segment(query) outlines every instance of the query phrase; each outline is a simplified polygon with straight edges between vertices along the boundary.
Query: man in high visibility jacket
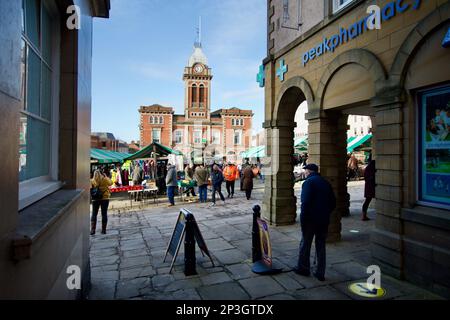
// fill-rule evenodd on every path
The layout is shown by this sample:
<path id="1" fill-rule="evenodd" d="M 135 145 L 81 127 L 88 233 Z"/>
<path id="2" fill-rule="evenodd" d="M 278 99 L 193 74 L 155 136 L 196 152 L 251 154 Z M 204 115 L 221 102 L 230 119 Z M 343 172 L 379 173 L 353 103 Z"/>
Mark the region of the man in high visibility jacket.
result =
<path id="1" fill-rule="evenodd" d="M 228 198 L 233 198 L 234 194 L 235 185 L 235 181 L 239 178 L 239 171 L 236 166 L 233 163 L 229 162 L 228 163 L 223 172 L 224 178 L 226 182 L 226 189 L 228 194 Z"/>

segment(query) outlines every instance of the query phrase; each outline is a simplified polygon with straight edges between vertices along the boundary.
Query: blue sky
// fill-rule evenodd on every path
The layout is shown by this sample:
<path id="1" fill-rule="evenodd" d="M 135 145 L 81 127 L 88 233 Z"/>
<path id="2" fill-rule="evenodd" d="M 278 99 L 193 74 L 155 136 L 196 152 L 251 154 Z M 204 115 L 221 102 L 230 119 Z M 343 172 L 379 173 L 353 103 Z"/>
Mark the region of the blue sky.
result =
<path id="1" fill-rule="evenodd" d="M 266 55 L 266 0 L 111 0 L 111 16 L 108 20 L 96 19 L 94 23 L 92 131 L 111 132 L 118 138 L 128 141 L 139 139 L 139 106 L 157 103 L 175 108 L 176 113 L 183 113 L 184 85 L 182 78 L 183 71 L 193 50 L 199 16 L 202 16 L 202 44 L 214 76 L 212 88 L 212 111 L 222 108 L 238 107 L 255 111 L 253 130 L 259 131 L 264 120 L 264 92 L 255 81 L 259 66 Z"/>

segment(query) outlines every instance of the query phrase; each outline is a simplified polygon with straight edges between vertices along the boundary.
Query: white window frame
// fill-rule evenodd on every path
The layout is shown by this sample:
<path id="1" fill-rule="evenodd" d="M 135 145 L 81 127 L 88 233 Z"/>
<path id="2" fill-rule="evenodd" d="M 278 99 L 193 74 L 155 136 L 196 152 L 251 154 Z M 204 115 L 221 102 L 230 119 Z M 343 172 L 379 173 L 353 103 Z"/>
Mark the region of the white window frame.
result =
<path id="1" fill-rule="evenodd" d="M 193 143 L 196 144 L 200 144 L 202 143 L 203 131 L 199 129 L 197 129 L 193 131 Z M 199 137 L 196 136 L 199 135 Z M 198 142 L 197 140 L 198 138 Z"/>
<path id="2" fill-rule="evenodd" d="M 164 124 L 164 117 L 163 116 L 159 116 L 159 124 Z"/>
<path id="3" fill-rule="evenodd" d="M 342 4 L 339 4 L 339 1 L 341 0 L 332 0 L 332 4 L 333 14 L 334 14 L 340 11 L 352 3 L 355 0 L 343 0 L 346 1 Z"/>
<path id="4" fill-rule="evenodd" d="M 175 140 L 175 144 L 182 144 L 183 142 L 183 131 L 181 130 L 176 130 L 174 134 Z M 177 140 L 178 136 L 178 134 L 180 139 L 179 141 Z"/>
<path id="5" fill-rule="evenodd" d="M 162 144 L 161 143 L 161 139 L 162 141 L 161 134 L 161 129 L 159 128 L 153 128 L 152 131 L 152 143 L 153 143 L 155 142 L 154 133 L 154 132 L 158 132 L 159 137 L 159 141 L 156 142 Z"/>
<path id="6" fill-rule="evenodd" d="M 212 144 L 219 144 L 220 146 L 221 142 L 221 132 L 218 130 L 212 130 Z M 216 139 L 217 137 L 217 141 L 216 143 Z M 214 135 L 216 134 L 217 136 Z"/>
<path id="7" fill-rule="evenodd" d="M 243 133 L 242 130 L 238 129 L 239 130 L 234 130 L 233 141 L 235 146 L 236 145 L 242 145 L 242 137 Z M 240 134 L 239 135 L 239 139 L 238 140 L 240 141 L 236 142 L 236 133 Z"/>
<path id="8" fill-rule="evenodd" d="M 50 137 L 49 174 L 46 176 L 36 177 L 25 181 L 19 182 L 19 192 L 18 207 L 19 211 L 40 200 L 52 193 L 58 190 L 63 186 L 62 182 L 58 180 L 59 164 L 59 112 L 60 90 L 60 42 L 61 36 L 60 31 L 59 12 L 54 1 L 48 0 L 43 0 L 41 5 L 45 5 L 51 17 L 52 23 L 51 29 L 52 53 L 51 61 L 52 65 L 51 90 L 51 108 Z M 26 40 L 27 45 L 35 47 L 30 41 Z M 21 41 L 27 39 L 26 35 L 21 35 Z M 27 84 L 27 73 L 25 73 L 25 87 Z M 25 111 L 20 112 L 24 115 L 30 115 Z M 42 33 L 40 40 L 42 42 Z"/>

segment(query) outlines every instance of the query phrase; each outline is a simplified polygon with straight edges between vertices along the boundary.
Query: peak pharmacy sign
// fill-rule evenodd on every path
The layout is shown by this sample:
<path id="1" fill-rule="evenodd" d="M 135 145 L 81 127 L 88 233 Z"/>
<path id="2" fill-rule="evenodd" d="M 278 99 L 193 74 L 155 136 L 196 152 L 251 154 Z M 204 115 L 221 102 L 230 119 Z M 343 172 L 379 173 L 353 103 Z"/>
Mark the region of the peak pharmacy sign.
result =
<path id="1" fill-rule="evenodd" d="M 378 10 L 373 9 L 377 6 L 369 6 L 368 11 L 369 15 L 347 28 L 340 28 L 340 32 L 329 38 L 324 38 L 322 42 L 309 50 L 302 55 L 302 65 L 306 66 L 307 63 L 328 52 L 334 53 L 334 52 L 339 46 L 356 38 L 368 31 L 371 30 L 380 28 L 382 23 L 395 17 L 396 15 L 401 14 L 409 10 L 418 10 L 421 4 L 421 0 L 412 0 L 408 1 L 402 0 L 398 0 L 394 1 L 391 1 L 382 8 Z"/>

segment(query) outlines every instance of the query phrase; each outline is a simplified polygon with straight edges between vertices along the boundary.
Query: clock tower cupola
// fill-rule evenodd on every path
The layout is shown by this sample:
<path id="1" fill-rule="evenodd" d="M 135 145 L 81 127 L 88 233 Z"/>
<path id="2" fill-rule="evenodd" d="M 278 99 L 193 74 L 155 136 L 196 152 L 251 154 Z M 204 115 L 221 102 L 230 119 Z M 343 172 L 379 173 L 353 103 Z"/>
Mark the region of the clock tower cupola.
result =
<path id="1" fill-rule="evenodd" d="M 187 67 L 185 67 L 183 79 L 185 83 L 185 113 L 186 119 L 209 119 L 210 115 L 211 79 L 213 78 L 211 70 L 208 66 L 208 61 L 202 49 L 201 36 L 201 20 L 199 26 L 197 33 L 197 40 L 194 45 L 194 53 L 190 56 Z"/>

